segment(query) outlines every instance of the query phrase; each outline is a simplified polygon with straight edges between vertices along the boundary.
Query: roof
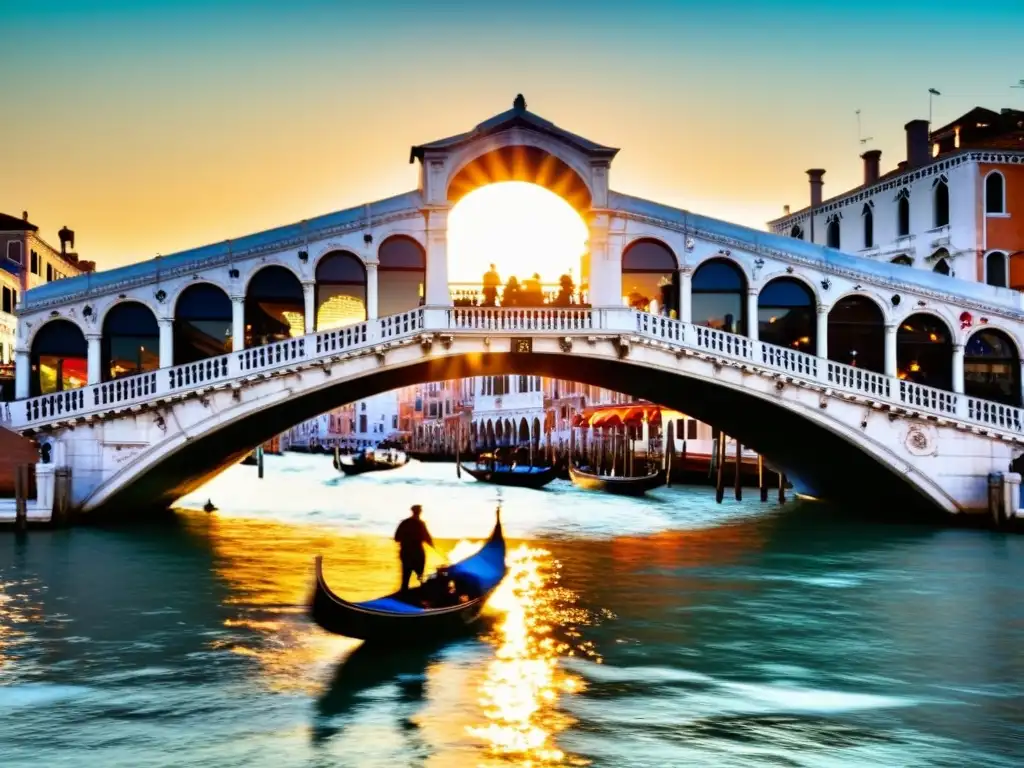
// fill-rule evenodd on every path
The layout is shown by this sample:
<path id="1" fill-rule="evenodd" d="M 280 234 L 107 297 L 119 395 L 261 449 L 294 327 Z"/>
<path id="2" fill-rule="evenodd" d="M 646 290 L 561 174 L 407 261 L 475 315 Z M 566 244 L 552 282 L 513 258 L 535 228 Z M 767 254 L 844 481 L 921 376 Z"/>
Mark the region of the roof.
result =
<path id="1" fill-rule="evenodd" d="M 198 268 L 209 268 L 212 261 L 244 258 L 250 254 L 282 249 L 302 244 L 306 240 L 320 239 L 338 229 L 344 229 L 365 220 L 420 207 L 422 198 L 417 190 L 394 197 L 233 239 L 139 262 L 101 272 L 89 273 L 51 282 L 32 289 L 25 293 L 23 300 L 25 309 L 46 301 L 65 299 L 117 285 L 132 285 L 145 283 L 160 276 Z"/>
<path id="2" fill-rule="evenodd" d="M 527 110 L 525 100 L 520 94 L 514 101 L 513 108 L 483 121 L 470 131 L 421 145 L 413 146 L 410 153 L 410 164 L 418 159 L 422 161 L 426 152 L 452 150 L 474 141 L 512 128 L 519 127 L 545 134 L 572 146 L 589 156 L 611 159 L 618 153 L 619 149 L 602 145 L 563 129 L 551 122 Z"/>
<path id="3" fill-rule="evenodd" d="M 0 213 L 0 231 L 38 231 L 38 227 L 32 224 L 25 219 L 9 215 L 10 214 Z"/>
<path id="4" fill-rule="evenodd" d="M 847 271 L 864 275 L 877 282 L 890 284 L 894 290 L 903 290 L 909 285 L 943 294 L 955 293 L 959 297 L 1020 314 L 1020 292 L 1007 288 L 997 288 L 983 283 L 961 280 L 929 271 L 913 269 L 900 265 L 876 261 L 798 239 L 723 221 L 634 197 L 610 191 L 608 205 L 610 209 L 670 222 L 697 236 L 705 233 L 735 242 L 740 247 L 754 251 L 762 247 L 790 253 L 799 258 L 818 263 L 823 270 Z"/>

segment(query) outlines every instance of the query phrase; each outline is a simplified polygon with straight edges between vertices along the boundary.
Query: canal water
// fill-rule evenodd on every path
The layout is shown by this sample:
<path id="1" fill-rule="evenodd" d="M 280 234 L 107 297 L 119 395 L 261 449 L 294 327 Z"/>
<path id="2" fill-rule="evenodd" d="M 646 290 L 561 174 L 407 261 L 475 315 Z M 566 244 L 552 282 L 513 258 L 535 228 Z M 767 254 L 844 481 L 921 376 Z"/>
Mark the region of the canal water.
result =
<path id="1" fill-rule="evenodd" d="M 421 766 L 605 766 L 612 768 L 687 766 L 1018 766 L 1024 758 L 1024 539 L 985 532 L 866 523 L 853 513 L 811 504 L 763 505 L 754 498 L 715 505 L 709 489 L 662 489 L 639 501 L 581 492 L 560 481 L 544 492 L 493 488 L 455 477 L 451 465 L 413 464 L 395 472 L 341 479 L 325 456 L 268 457 L 265 480 L 257 480 L 255 467 L 236 466 L 185 501 L 196 510 L 210 497 L 220 512 L 182 511 L 172 523 L 0 536 L 0 765 L 40 767 Z M 495 596 L 480 636 L 433 651 L 380 656 L 314 628 L 303 615 L 315 554 L 324 553 L 329 581 L 346 597 L 364 599 L 393 589 L 398 575 L 390 534 L 411 503 L 420 502 L 440 548 L 457 558 L 487 537 L 499 500 L 510 548 L 511 574 Z"/>

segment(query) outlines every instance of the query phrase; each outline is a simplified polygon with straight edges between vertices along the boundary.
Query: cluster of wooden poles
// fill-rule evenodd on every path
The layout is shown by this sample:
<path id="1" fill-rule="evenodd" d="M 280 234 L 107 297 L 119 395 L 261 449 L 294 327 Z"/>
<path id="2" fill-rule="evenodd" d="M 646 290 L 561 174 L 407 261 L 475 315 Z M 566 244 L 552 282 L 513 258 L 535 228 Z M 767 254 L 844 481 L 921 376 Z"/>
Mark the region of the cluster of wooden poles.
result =
<path id="1" fill-rule="evenodd" d="M 715 440 L 712 471 L 716 474 L 715 486 L 716 490 L 716 503 L 722 503 L 725 491 L 724 483 L 726 458 L 726 437 L 723 431 L 719 430 Z M 742 457 L 742 446 L 739 440 L 735 440 L 734 469 L 734 494 L 737 501 L 742 500 L 742 484 L 741 479 Z M 757 455 L 758 482 L 761 502 L 767 502 L 769 493 L 763 456 Z M 778 471 L 778 503 L 785 503 L 785 474 Z"/>

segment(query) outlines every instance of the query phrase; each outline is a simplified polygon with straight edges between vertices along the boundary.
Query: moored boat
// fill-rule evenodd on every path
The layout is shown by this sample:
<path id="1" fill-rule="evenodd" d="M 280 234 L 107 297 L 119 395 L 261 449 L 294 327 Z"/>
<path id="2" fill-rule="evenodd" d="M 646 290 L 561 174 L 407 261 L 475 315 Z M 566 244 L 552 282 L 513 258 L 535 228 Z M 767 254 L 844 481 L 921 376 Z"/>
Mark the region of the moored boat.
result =
<path id="1" fill-rule="evenodd" d="M 506 486 L 539 489 L 545 486 L 557 477 L 557 468 L 553 466 L 537 467 L 500 462 L 494 454 L 487 453 L 481 455 L 473 465 L 459 462 L 458 468 L 480 482 Z"/>
<path id="2" fill-rule="evenodd" d="M 665 472 L 661 469 L 647 475 L 635 477 L 623 476 L 600 475 L 592 473 L 570 465 L 569 470 L 570 479 L 575 486 L 588 490 L 599 490 L 621 495 L 641 496 L 650 490 L 660 487 L 665 484 Z"/>
<path id="3" fill-rule="evenodd" d="M 479 616 L 486 601 L 504 578 L 506 546 L 499 517 L 488 540 L 478 552 L 456 563 L 440 569 L 417 587 L 371 600 L 357 603 L 346 601 L 331 590 L 323 577 L 322 556 L 318 555 L 315 561 L 316 581 L 310 603 L 310 616 L 317 625 L 332 633 L 377 643 L 396 644 L 423 644 L 463 633 Z"/>

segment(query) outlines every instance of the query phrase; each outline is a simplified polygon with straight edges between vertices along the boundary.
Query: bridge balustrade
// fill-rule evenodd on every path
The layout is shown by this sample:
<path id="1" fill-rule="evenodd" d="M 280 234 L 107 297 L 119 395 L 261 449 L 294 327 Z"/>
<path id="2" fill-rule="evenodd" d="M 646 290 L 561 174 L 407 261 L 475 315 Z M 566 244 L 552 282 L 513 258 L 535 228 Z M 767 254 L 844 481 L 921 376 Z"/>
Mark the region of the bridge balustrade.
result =
<path id="1" fill-rule="evenodd" d="M 340 328 L 332 329 L 156 371 L 152 371 L 78 389 L 44 395 L 13 403 L 12 426 L 19 428 L 74 419 L 210 386 L 223 385 L 236 378 L 281 370 L 348 351 L 366 349 L 381 342 L 410 338 L 422 332 L 521 333 L 561 335 L 622 334 L 634 333 L 640 337 L 742 363 L 898 407 L 1016 433 L 1024 433 L 1024 411 L 1019 408 L 929 387 L 708 327 L 685 324 L 677 320 L 626 308 L 597 309 L 552 307 L 534 308 L 501 308 L 457 307 L 448 309 L 420 309 Z"/>

